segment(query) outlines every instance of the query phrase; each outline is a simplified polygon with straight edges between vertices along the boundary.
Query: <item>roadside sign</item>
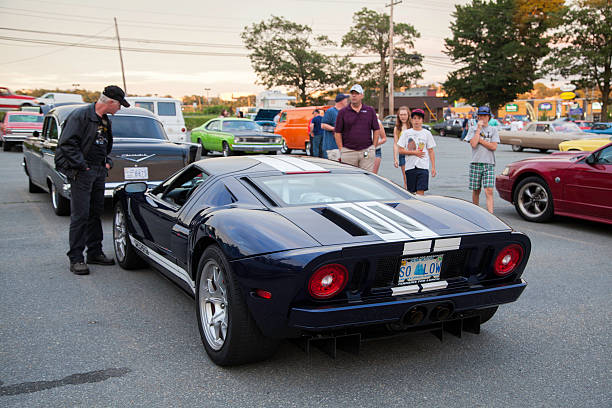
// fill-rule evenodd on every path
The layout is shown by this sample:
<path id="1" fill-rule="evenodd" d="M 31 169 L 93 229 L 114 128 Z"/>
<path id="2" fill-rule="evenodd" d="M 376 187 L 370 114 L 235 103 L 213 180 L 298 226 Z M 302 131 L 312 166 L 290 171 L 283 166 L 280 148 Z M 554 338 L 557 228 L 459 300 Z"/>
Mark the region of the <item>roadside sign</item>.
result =
<path id="1" fill-rule="evenodd" d="M 505 111 L 508 112 L 517 112 L 518 110 L 518 105 L 516 104 L 507 104 L 505 108 Z"/>
<path id="2" fill-rule="evenodd" d="M 583 112 L 582 108 L 578 107 L 579 108 L 571 109 L 570 108 L 570 112 L 569 110 L 570 115 L 581 115 Z"/>
<path id="3" fill-rule="evenodd" d="M 601 103 L 599 102 L 593 102 L 592 105 L 592 109 L 595 110 L 600 110 L 601 108 Z"/>
<path id="4" fill-rule="evenodd" d="M 560 97 L 563 99 L 567 100 L 574 99 L 576 96 L 577 95 L 573 92 L 568 92 L 570 91 L 561 93 Z"/>
<path id="5" fill-rule="evenodd" d="M 576 88 L 576 86 L 570 83 L 567 83 L 560 86 L 560 90 L 563 92 L 571 92 L 575 90 Z"/>
<path id="6" fill-rule="evenodd" d="M 542 103 L 538 105 L 538 110 L 543 111 L 551 111 L 552 109 L 552 104 L 550 103 Z"/>

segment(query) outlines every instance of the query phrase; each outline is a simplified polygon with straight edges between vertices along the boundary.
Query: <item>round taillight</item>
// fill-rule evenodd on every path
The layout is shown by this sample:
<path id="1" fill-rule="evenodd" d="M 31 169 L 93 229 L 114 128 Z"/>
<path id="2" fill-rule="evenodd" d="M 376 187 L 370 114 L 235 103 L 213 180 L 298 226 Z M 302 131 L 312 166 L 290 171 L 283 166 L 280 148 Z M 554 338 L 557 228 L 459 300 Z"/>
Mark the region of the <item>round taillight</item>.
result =
<path id="1" fill-rule="evenodd" d="M 345 287 L 348 279 L 348 271 L 343 265 L 337 264 L 330 264 L 321 267 L 314 272 L 309 281 L 308 288 L 311 296 L 317 299 L 327 299 L 333 297 Z"/>
<path id="2" fill-rule="evenodd" d="M 184 132 L 182 133 L 186 132 L 186 129 L 185 128 L 181 128 L 181 132 Z"/>
<path id="3" fill-rule="evenodd" d="M 524 252 L 522 246 L 515 244 L 511 244 L 501 250 L 497 256 L 494 263 L 494 273 L 499 276 L 505 276 L 511 273 L 521 261 L 523 257 Z"/>

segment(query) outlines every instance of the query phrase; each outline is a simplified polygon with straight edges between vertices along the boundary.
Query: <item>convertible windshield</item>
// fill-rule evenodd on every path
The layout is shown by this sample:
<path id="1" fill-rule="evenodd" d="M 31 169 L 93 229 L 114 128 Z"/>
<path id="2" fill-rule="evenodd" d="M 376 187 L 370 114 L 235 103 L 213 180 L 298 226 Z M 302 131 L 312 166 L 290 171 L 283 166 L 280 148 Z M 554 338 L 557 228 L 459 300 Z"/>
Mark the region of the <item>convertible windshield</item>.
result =
<path id="1" fill-rule="evenodd" d="M 112 133 L 114 138 L 132 138 L 136 139 L 145 138 L 164 140 L 167 140 L 165 132 L 161 123 L 152 118 L 132 116 L 122 116 L 118 115 L 111 118 L 112 126 Z"/>
<path id="2" fill-rule="evenodd" d="M 241 121 L 237 120 L 231 121 L 224 121 L 222 127 L 223 125 L 223 131 L 259 131 L 260 129 L 259 125 L 252 121 L 247 121 L 245 120 Z"/>
<path id="3" fill-rule="evenodd" d="M 561 124 L 557 123 L 553 124 L 554 128 L 557 133 L 568 133 L 579 132 L 583 132 L 583 130 L 578 127 L 575 123 L 571 122 L 565 122 Z"/>
<path id="4" fill-rule="evenodd" d="M 254 180 L 260 187 L 287 205 L 307 205 L 351 201 L 395 200 L 404 198 L 394 191 L 392 186 L 387 185 L 374 177 L 364 174 L 341 174 L 322 173 L 318 174 L 302 174 L 262 177 Z"/>

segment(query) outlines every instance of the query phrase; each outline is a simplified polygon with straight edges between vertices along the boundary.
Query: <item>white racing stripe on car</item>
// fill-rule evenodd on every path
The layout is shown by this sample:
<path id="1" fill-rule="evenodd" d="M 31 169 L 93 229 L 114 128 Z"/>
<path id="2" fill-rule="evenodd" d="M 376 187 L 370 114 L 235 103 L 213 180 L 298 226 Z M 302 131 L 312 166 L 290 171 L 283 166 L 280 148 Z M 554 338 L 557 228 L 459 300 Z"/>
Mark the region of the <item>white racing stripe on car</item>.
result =
<path id="1" fill-rule="evenodd" d="M 291 164 L 296 166 L 300 168 L 306 172 L 330 172 L 323 167 L 311 162 L 299 158 L 293 157 L 279 156 L 272 159 L 274 159 L 283 161 Z"/>
<path id="2" fill-rule="evenodd" d="M 421 285 L 421 292 L 428 291 L 443 289 L 447 287 L 448 286 L 448 282 L 443 280 L 444 281 L 431 282 L 419 284 Z"/>
<path id="3" fill-rule="evenodd" d="M 407 255 L 425 253 L 429 253 L 431 250 L 431 240 L 425 240 L 427 241 L 408 242 L 404 243 L 404 247 L 402 255 Z"/>
<path id="4" fill-rule="evenodd" d="M 420 289 L 418 284 L 414 284 L 416 285 L 411 285 L 391 288 L 392 290 L 392 296 L 396 296 L 400 295 L 416 293 L 420 291 L 418 290 Z"/>
<path id="5" fill-rule="evenodd" d="M 339 204 L 328 204 L 328 207 L 332 208 L 346 217 L 352 220 L 381 238 L 386 241 L 401 241 L 411 239 L 403 230 L 398 228 L 386 221 L 374 216 L 370 211 L 352 203 L 343 203 Z"/>
<path id="6" fill-rule="evenodd" d="M 374 216 L 379 219 L 382 219 L 388 223 L 403 231 L 412 238 L 418 239 L 435 238 L 440 236 L 419 222 L 388 205 L 375 201 L 373 202 L 366 202 L 354 203 L 357 205 L 369 211 Z"/>
<path id="7" fill-rule="evenodd" d="M 136 239 L 131 235 L 129 235 L 132 244 L 143 254 L 163 267 L 167 270 L 187 283 L 193 292 L 195 293 L 195 286 L 189 275 L 187 271 L 175 264 L 170 261 L 147 246 L 143 243 Z"/>
<path id="8" fill-rule="evenodd" d="M 460 237 L 456 238 L 439 239 L 435 240 L 434 248 L 434 252 L 439 252 L 446 251 L 455 250 L 459 249 L 461 242 L 461 238 Z"/>
<path id="9" fill-rule="evenodd" d="M 258 156 L 256 157 L 251 157 L 254 159 L 284 173 L 291 172 L 301 172 L 302 169 L 290 163 L 285 162 L 271 157 Z"/>

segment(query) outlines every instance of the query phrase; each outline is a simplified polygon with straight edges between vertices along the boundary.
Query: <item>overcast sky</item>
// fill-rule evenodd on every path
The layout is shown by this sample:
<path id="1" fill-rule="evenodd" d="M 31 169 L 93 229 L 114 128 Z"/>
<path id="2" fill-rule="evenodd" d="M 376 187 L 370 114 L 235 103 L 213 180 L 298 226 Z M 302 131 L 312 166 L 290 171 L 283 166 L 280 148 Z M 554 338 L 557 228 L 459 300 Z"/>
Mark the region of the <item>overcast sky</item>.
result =
<path id="1" fill-rule="evenodd" d="M 222 95 L 254 93 L 264 90 L 264 86 L 258 85 L 239 34 L 245 26 L 267 19 L 272 15 L 282 16 L 292 21 L 311 26 L 315 34 L 325 34 L 339 43 L 342 36 L 351 26 L 353 14 L 364 7 L 388 13 L 387 1 L 318 0 L 254 1 L 236 0 L 220 1 L 198 0 L 120 0 L 93 1 L 85 0 L 0 0 L 0 38 L 1 56 L 0 69 L 1 85 L 13 90 L 27 88 L 73 88 L 73 83 L 84 89 L 101 90 L 105 84 L 122 84 L 119 56 L 116 50 L 67 46 L 76 43 L 98 47 L 116 47 L 116 40 L 86 36 L 115 37 L 113 17 L 117 17 L 123 47 L 204 52 L 222 55 L 179 55 L 139 52 L 126 50 L 123 54 L 128 92 L 132 94 L 169 94 L 177 97 L 194 94 Z M 454 4 L 467 4 L 469 0 L 446 1 L 442 0 L 405 0 L 394 8 L 395 21 L 413 24 L 422 37 L 416 41 L 416 50 L 426 56 L 424 66 L 426 70 L 420 84 L 443 81 L 453 66 L 443 53 L 445 37 L 450 37 L 449 25 Z M 169 41 L 173 44 L 145 43 L 138 39 Z M 200 45 L 179 45 L 175 42 L 192 42 Z M 79 34 L 84 36 L 55 35 L 49 33 Z M 18 31 L 14 29 L 40 31 L 45 33 Z"/>

